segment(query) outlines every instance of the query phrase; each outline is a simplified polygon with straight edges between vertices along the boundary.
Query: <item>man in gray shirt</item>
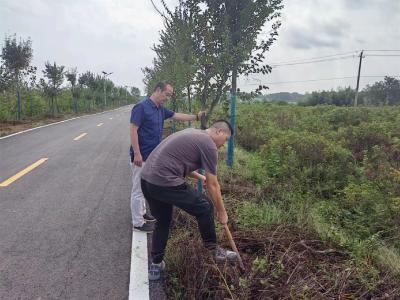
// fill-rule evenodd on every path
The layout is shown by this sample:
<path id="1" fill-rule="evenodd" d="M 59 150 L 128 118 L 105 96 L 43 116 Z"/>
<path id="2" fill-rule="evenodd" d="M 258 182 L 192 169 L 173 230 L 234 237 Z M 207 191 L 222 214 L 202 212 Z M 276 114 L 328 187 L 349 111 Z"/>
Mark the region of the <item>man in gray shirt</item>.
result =
<path id="1" fill-rule="evenodd" d="M 236 260 L 237 256 L 235 252 L 226 250 L 217 246 L 214 218 L 214 204 L 216 209 L 217 217 L 220 223 L 225 224 L 229 221 L 221 195 L 220 187 L 217 177 L 218 148 L 224 145 L 233 133 L 233 129 L 227 120 L 216 121 L 208 130 L 201 130 L 189 128 L 173 134 L 161 142 L 153 151 L 148 158 L 141 175 L 141 185 L 143 193 L 150 206 L 151 213 L 157 220 L 152 240 L 152 262 L 149 272 L 149 280 L 156 280 L 160 278 L 161 271 L 166 267 L 163 259 L 166 245 L 168 239 L 173 207 L 173 205 L 185 211 L 197 219 L 199 230 L 205 246 L 214 256 L 217 261 Z M 187 184 L 184 179 L 187 176 L 201 180 L 205 183 L 212 199 L 210 199 Z M 201 168 L 205 170 L 205 176 L 195 171 Z"/>

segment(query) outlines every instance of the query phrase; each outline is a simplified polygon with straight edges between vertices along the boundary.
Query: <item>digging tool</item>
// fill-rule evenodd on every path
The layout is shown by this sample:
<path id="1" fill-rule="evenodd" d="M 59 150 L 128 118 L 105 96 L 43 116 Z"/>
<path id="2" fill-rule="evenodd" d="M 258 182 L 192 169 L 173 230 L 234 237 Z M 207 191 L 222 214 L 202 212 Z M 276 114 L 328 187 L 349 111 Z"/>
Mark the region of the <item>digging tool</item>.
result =
<path id="1" fill-rule="evenodd" d="M 225 232 L 228 238 L 230 244 L 232 248 L 236 253 L 238 257 L 238 259 L 239 265 L 242 271 L 246 270 L 245 269 L 241 257 L 234 241 L 231 233 L 229 228 L 227 224 L 224 224 L 224 226 Z"/>

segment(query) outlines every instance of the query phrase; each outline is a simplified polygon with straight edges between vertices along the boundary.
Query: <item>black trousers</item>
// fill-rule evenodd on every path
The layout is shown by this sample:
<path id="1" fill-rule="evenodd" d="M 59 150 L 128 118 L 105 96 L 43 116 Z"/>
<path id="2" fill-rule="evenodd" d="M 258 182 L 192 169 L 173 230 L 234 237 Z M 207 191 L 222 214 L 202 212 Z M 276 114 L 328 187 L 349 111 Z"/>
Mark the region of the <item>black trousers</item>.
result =
<path id="1" fill-rule="evenodd" d="M 160 263 L 163 259 L 168 238 L 169 238 L 170 225 L 172 217 L 173 205 L 196 217 L 199 230 L 205 246 L 208 249 L 214 249 L 216 246 L 216 236 L 214 220 L 214 207 L 212 201 L 204 195 L 185 183 L 181 185 L 173 187 L 164 187 L 151 184 L 142 179 L 141 182 L 142 191 L 150 207 L 151 213 L 157 220 L 152 238 L 152 249 L 151 254 L 153 263 Z"/>

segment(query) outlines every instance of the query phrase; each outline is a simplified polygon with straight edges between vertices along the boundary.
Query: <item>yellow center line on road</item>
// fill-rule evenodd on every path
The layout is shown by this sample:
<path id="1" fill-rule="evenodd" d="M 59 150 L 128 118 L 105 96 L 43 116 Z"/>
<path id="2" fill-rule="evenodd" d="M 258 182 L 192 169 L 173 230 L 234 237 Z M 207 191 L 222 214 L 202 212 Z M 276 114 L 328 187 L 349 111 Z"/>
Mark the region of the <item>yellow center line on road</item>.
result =
<path id="1" fill-rule="evenodd" d="M 104 123 L 100 123 L 96 126 L 98 127 L 102 126 Z"/>
<path id="2" fill-rule="evenodd" d="M 31 165 L 19 172 L 15 175 L 4 181 L 0 183 L 0 187 L 6 187 L 12 183 L 28 173 L 34 169 L 39 166 L 43 163 L 49 159 L 47 158 L 41 158 L 41 159 Z"/>
<path id="3" fill-rule="evenodd" d="M 75 138 L 74 137 L 74 141 L 76 141 L 82 138 L 88 134 L 86 133 L 82 133 L 82 134 L 78 136 Z"/>

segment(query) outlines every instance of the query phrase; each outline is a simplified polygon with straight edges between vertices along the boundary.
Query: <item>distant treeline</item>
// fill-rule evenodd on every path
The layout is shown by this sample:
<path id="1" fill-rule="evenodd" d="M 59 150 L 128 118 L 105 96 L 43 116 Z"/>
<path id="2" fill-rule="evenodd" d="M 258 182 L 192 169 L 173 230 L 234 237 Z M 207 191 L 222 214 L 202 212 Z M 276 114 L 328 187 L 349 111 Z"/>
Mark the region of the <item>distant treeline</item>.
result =
<path id="1" fill-rule="evenodd" d="M 264 101 L 284 104 L 285 102 L 294 103 L 304 106 L 326 105 L 347 106 L 354 106 L 355 90 L 349 87 L 344 88 L 338 88 L 337 90 L 321 91 L 315 91 L 304 95 L 296 92 L 292 93 L 286 92 L 275 93 L 257 96 L 254 101 Z M 371 106 L 389 106 L 400 105 L 400 80 L 393 77 L 385 77 L 383 81 L 378 81 L 371 85 L 367 85 L 363 90 L 359 92 L 358 101 L 357 99 L 358 105 Z"/>
<path id="2" fill-rule="evenodd" d="M 43 78 L 37 79 L 37 68 L 30 65 L 33 57 L 32 43 L 30 39 L 18 41 L 16 35 L 5 37 L 0 56 L 0 122 L 37 118 L 42 118 L 48 116 L 56 116 L 67 113 L 91 112 L 120 106 L 136 102 L 140 96 L 139 88 L 124 86 L 117 86 L 107 77 L 110 73 L 97 74 L 87 71 L 78 75 L 76 67 L 66 70 L 65 66 L 54 63 L 46 62 L 42 74 Z"/>
<path id="3" fill-rule="evenodd" d="M 295 92 L 292 93 L 288 92 L 280 92 L 278 93 L 273 93 L 264 95 L 260 95 L 255 98 L 259 101 L 278 102 L 282 101 L 285 102 L 294 102 L 294 103 L 302 101 L 304 99 L 305 95 Z"/>

